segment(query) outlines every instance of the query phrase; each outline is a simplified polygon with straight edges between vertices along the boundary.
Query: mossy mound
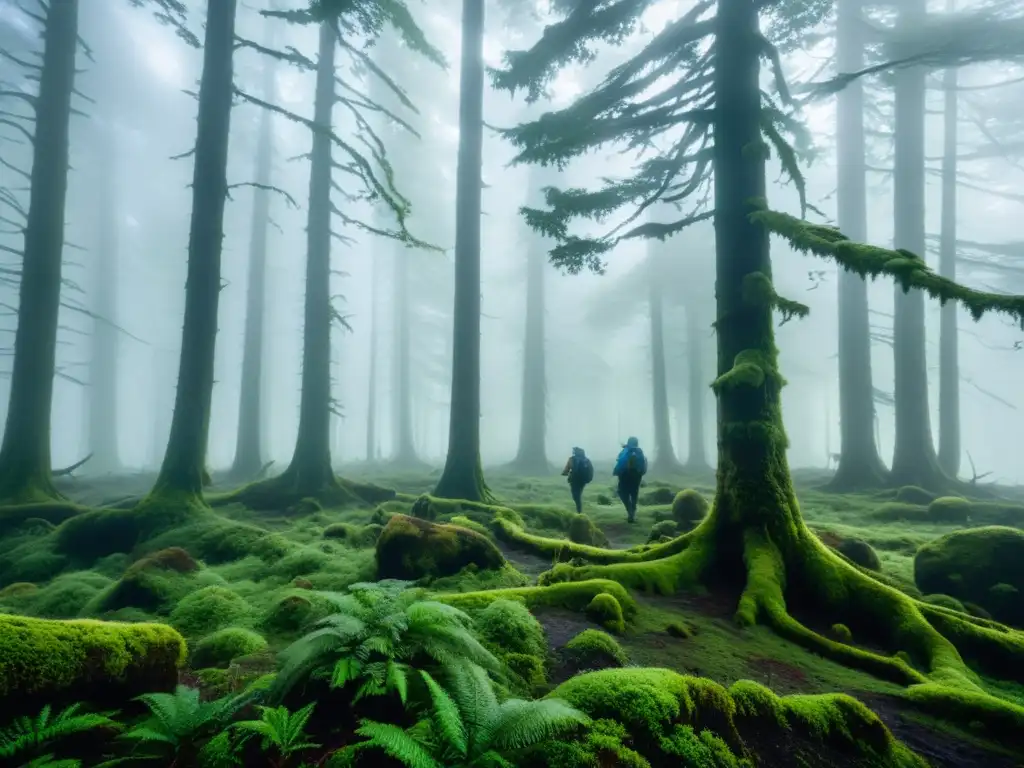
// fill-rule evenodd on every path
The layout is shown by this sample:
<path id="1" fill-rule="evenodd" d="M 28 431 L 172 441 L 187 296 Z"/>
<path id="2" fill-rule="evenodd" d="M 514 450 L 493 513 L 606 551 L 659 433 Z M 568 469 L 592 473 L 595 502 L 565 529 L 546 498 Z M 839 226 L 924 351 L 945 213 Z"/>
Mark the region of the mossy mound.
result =
<path id="1" fill-rule="evenodd" d="M 226 667 L 235 659 L 257 653 L 267 648 L 267 641 L 259 634 L 251 630 L 239 627 L 225 627 L 201 639 L 192 650 L 190 661 L 193 668 Z"/>
<path id="2" fill-rule="evenodd" d="M 696 490 L 690 489 L 683 489 L 671 500 L 672 508 L 672 517 L 680 526 L 686 529 L 692 528 L 706 517 L 710 505 L 706 498 Z"/>
<path id="3" fill-rule="evenodd" d="M 872 571 L 881 571 L 880 559 L 874 549 L 865 541 L 856 538 L 843 540 L 837 544 L 836 550 L 855 564 Z"/>
<path id="4" fill-rule="evenodd" d="M 358 526 L 342 522 L 327 525 L 323 533 L 324 538 L 335 540 L 339 540 L 348 545 L 359 548 L 373 546 L 383 530 L 382 525 L 372 523 L 362 526 Z"/>
<path id="5" fill-rule="evenodd" d="M 218 586 L 208 586 L 188 595 L 175 606 L 170 615 L 170 624 L 187 637 L 200 637 L 227 626 L 243 623 L 250 617 L 252 609 L 244 599 L 227 588 Z"/>
<path id="6" fill-rule="evenodd" d="M 648 543 L 658 543 L 670 540 L 679 534 L 679 523 L 673 519 L 662 520 L 654 524 L 651 529 L 648 539 Z"/>
<path id="7" fill-rule="evenodd" d="M 600 530 L 586 514 L 575 514 L 571 520 L 568 531 L 568 536 L 570 540 L 576 543 L 592 546 L 603 547 L 608 544 L 607 536 Z"/>
<path id="8" fill-rule="evenodd" d="M 260 625 L 268 631 L 278 634 L 287 634 L 298 632 L 314 618 L 314 607 L 312 601 L 304 595 L 291 594 L 283 597 L 275 602 L 260 620 Z"/>
<path id="9" fill-rule="evenodd" d="M 624 631 L 625 625 L 622 607 L 617 599 L 613 595 L 606 593 L 601 593 L 594 596 L 586 608 L 586 614 L 593 621 L 601 625 L 610 631 L 618 633 Z"/>
<path id="10" fill-rule="evenodd" d="M 926 490 L 917 486 L 902 486 L 897 491 L 895 495 L 895 501 L 901 503 L 926 506 L 936 499 L 936 494 Z"/>
<path id="11" fill-rule="evenodd" d="M 388 522 L 376 543 L 376 554 L 378 577 L 412 580 L 428 577 L 453 576 L 467 566 L 474 565 L 480 569 L 498 570 L 505 565 L 505 559 L 492 541 L 476 532 L 453 525 L 432 523 L 426 520 L 404 515 L 395 515 Z"/>
<path id="12" fill-rule="evenodd" d="M 946 496 L 935 499 L 928 504 L 927 512 L 930 519 L 936 522 L 961 523 L 967 523 L 971 516 L 972 505 L 968 500 L 960 497 Z"/>
<path id="13" fill-rule="evenodd" d="M 86 612 L 92 616 L 127 608 L 134 608 L 157 613 L 167 611 L 188 593 L 219 579 L 212 574 L 204 573 L 205 579 L 201 581 L 195 577 L 201 570 L 199 563 L 182 547 L 169 547 L 152 553 L 131 564 L 117 581 L 97 596 L 88 604 Z"/>
<path id="14" fill-rule="evenodd" d="M 27 712 L 36 713 L 43 704 L 57 705 L 80 701 L 118 705 L 143 692 L 173 690 L 186 652 L 184 639 L 173 628 L 160 624 L 126 624 L 88 620 L 57 621 L 2 615 L 0 619 L 0 704 L 6 717 Z"/>
<path id="15" fill-rule="evenodd" d="M 109 577 L 90 571 L 82 571 L 60 575 L 49 583 L 42 586 L 35 592 L 25 594 L 17 604 L 20 613 L 39 617 L 57 619 L 90 618 L 90 607 L 99 596 L 112 586 L 113 582 Z"/>
<path id="16" fill-rule="evenodd" d="M 574 636 L 559 652 L 560 659 L 571 675 L 584 671 L 591 671 L 625 666 L 629 660 L 626 653 L 616 639 L 607 633 L 599 630 L 587 629 Z"/>
<path id="17" fill-rule="evenodd" d="M 766 766 L 830 765 L 885 766 L 889 768 L 924 768 L 928 764 L 896 740 L 877 716 L 862 704 L 845 694 L 779 697 L 756 683 L 742 680 L 728 689 L 708 680 L 683 676 L 668 669 L 605 669 L 580 675 L 563 683 L 551 693 L 600 722 L 616 721 L 621 727 L 617 744 L 605 742 L 606 753 L 617 751 L 624 742 L 638 759 L 617 764 L 636 766 L 698 765 L 713 768 L 734 768 L 754 764 Z M 545 744 L 542 749 L 549 764 L 578 767 L 601 764 L 595 760 L 600 753 L 584 730 L 575 737 Z"/>
<path id="18" fill-rule="evenodd" d="M 494 601 L 476 616 L 475 623 L 478 633 L 485 644 L 498 651 L 500 655 L 511 653 L 528 655 L 542 659 L 547 654 L 547 643 L 544 629 L 522 601 L 501 598 Z"/>
<path id="19" fill-rule="evenodd" d="M 944 594 L 933 594 L 922 597 L 923 602 L 963 613 L 968 613 L 963 603 L 955 598 Z"/>
<path id="20" fill-rule="evenodd" d="M 656 486 L 640 494 L 637 501 L 639 505 L 647 506 L 666 505 L 672 504 L 677 495 L 676 491 L 672 488 L 664 486 Z"/>
<path id="21" fill-rule="evenodd" d="M 1012 528 L 992 526 L 954 532 L 941 537 L 921 547 L 914 558 L 914 576 L 916 584 L 924 593 L 948 595 L 962 601 L 979 605 L 999 621 L 1024 626 L 1024 545 L 1024 532 Z"/>

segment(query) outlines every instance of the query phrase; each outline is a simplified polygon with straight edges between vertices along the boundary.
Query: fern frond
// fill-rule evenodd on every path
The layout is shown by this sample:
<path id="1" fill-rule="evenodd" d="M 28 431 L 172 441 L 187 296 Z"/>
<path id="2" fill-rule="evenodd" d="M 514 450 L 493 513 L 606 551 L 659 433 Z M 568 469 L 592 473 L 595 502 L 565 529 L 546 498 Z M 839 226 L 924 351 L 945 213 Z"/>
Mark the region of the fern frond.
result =
<path id="1" fill-rule="evenodd" d="M 364 720 L 355 732 L 367 739 L 366 745 L 380 749 L 409 768 L 444 768 L 443 764 L 434 759 L 426 747 L 399 727 L 394 725 Z"/>
<path id="2" fill-rule="evenodd" d="M 35 758 L 22 766 L 22 768 L 81 768 L 82 762 L 76 759 L 56 759 L 52 754 Z"/>
<path id="3" fill-rule="evenodd" d="M 579 725 L 589 723 L 588 717 L 561 699 L 544 699 L 537 701 L 527 701 L 514 699 L 501 703 L 495 716 L 482 736 L 481 742 L 488 747 L 500 751 L 521 749 L 555 737 Z"/>
<path id="4" fill-rule="evenodd" d="M 12 757 L 22 752 L 68 736 L 102 728 L 121 729 L 120 724 L 110 718 L 106 713 L 78 713 L 82 705 L 76 702 L 53 716 L 51 706 L 45 705 L 36 717 L 18 717 L 12 724 L 0 732 L 0 757 Z"/>
<path id="5" fill-rule="evenodd" d="M 462 717 L 456 704 L 445 690 L 425 671 L 421 671 L 421 676 L 427 686 L 433 706 L 433 716 L 438 732 L 448 744 L 461 756 L 466 757 L 468 749 L 468 743 L 466 730 Z"/>
<path id="6" fill-rule="evenodd" d="M 385 687 L 389 689 L 394 690 L 398 693 L 401 702 L 403 706 L 407 703 L 408 689 L 408 679 L 405 665 L 398 663 L 389 660 L 387 664 L 387 677 L 385 681 Z"/>

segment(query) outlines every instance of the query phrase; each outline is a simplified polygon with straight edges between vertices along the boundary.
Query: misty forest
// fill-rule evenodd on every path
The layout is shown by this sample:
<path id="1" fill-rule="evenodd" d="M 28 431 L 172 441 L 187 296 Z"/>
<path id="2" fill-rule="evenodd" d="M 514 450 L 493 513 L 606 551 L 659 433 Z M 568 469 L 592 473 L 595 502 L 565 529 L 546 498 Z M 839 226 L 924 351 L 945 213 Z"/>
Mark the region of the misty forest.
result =
<path id="1" fill-rule="evenodd" d="M 1012 382 L 1024 380 L 1024 192 L 1024 5 L 1014 0 L 35 0 L 0 0 L 0 757 L 0 766 L 552 768 L 1020 767 L 1024 762 L 1024 401 Z"/>

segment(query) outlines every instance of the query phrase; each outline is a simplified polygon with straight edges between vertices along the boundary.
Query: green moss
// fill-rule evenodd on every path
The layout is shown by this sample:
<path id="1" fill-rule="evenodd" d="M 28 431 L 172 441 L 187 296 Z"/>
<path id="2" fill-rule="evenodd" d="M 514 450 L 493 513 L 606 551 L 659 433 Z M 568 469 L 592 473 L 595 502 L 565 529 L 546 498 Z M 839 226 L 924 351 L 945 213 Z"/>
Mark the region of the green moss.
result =
<path id="1" fill-rule="evenodd" d="M 599 529 L 587 515 L 583 514 L 575 514 L 571 520 L 568 531 L 568 538 L 573 542 L 590 546 L 603 547 L 608 544 L 607 536 Z"/>
<path id="2" fill-rule="evenodd" d="M 858 539 L 846 539 L 839 543 L 836 550 L 855 564 L 872 571 L 881 571 L 881 562 L 875 550 L 865 541 Z"/>
<path id="3" fill-rule="evenodd" d="M 104 590 L 111 585 L 111 580 L 101 575 L 87 571 L 61 575 L 40 589 L 32 596 L 31 601 L 26 607 L 26 613 L 46 618 L 63 619 L 75 618 L 83 615 L 84 610 Z"/>
<path id="4" fill-rule="evenodd" d="M 216 631 L 200 640 L 194 647 L 191 654 L 191 663 L 194 668 L 225 667 L 234 659 L 256 653 L 267 648 L 267 641 L 257 633 L 241 627 L 227 627 Z"/>
<path id="5" fill-rule="evenodd" d="M 697 491 L 692 489 L 684 489 L 679 492 L 671 502 L 673 519 L 682 526 L 687 529 L 691 528 L 706 517 L 709 507 L 707 499 Z"/>
<path id="6" fill-rule="evenodd" d="M 480 638 L 492 647 L 504 653 L 518 653 L 543 658 L 547 651 L 547 642 L 543 628 L 522 601 L 502 598 L 494 601 L 476 615 L 475 624 Z"/>
<path id="7" fill-rule="evenodd" d="M 483 608 L 498 599 L 522 600 L 529 607 L 561 607 L 576 611 L 583 611 L 597 594 L 606 593 L 615 597 L 621 607 L 625 618 L 635 616 L 638 609 L 636 602 L 620 584 L 607 580 L 593 580 L 577 582 L 565 582 L 542 587 L 524 587 L 455 594 L 440 594 L 435 596 L 438 600 L 470 611 Z"/>
<path id="8" fill-rule="evenodd" d="M 688 639 L 693 636 L 694 633 L 692 629 L 684 623 L 679 621 L 674 621 L 669 623 L 665 627 L 665 632 L 669 635 L 678 639 Z"/>
<path id="9" fill-rule="evenodd" d="M 348 523 L 338 522 L 326 527 L 322 535 L 327 539 L 340 540 L 349 545 L 357 548 L 374 546 L 383 529 L 382 525 L 372 523 L 364 526 L 359 526 Z"/>
<path id="10" fill-rule="evenodd" d="M 379 578 L 414 580 L 427 576 L 452 576 L 471 564 L 483 569 L 500 569 L 505 563 L 505 559 L 492 541 L 476 532 L 452 525 L 438 524 L 403 515 L 395 515 L 389 520 L 375 546 Z"/>
<path id="11" fill-rule="evenodd" d="M 640 495 L 638 502 L 641 506 L 671 505 L 677 494 L 672 488 L 665 486 L 655 486 Z"/>
<path id="12" fill-rule="evenodd" d="M 831 633 L 834 638 L 840 642 L 847 644 L 851 643 L 853 638 L 850 629 L 844 624 L 840 623 L 832 624 Z"/>
<path id="13" fill-rule="evenodd" d="M 597 766 L 614 766 L 618 768 L 651 768 L 651 763 L 638 753 L 625 744 L 631 737 L 623 725 L 611 719 L 597 719 L 591 724 L 577 740 L 565 739 L 543 743 L 536 751 L 540 754 L 535 764 L 548 766 L 552 768 L 593 768 Z"/>
<path id="14" fill-rule="evenodd" d="M 951 610 L 965 613 L 967 612 L 962 602 L 948 595 L 942 594 L 931 594 L 922 598 L 924 602 Z"/>
<path id="15" fill-rule="evenodd" d="M 739 352 L 736 356 L 731 369 L 717 378 L 711 386 L 717 391 L 728 388 L 742 387 L 759 388 L 764 384 L 766 376 L 769 372 L 774 370 L 775 366 L 762 351 L 754 349 L 749 349 Z"/>
<path id="16" fill-rule="evenodd" d="M 121 624 L 88 620 L 56 621 L 0 615 L 0 697 L 8 708 L 4 713 L 14 715 L 11 710 L 29 702 L 98 701 L 114 694 L 134 695 L 146 691 L 171 690 L 177 682 L 178 669 L 186 657 L 184 639 L 169 626 L 157 624 Z"/>
<path id="17" fill-rule="evenodd" d="M 493 535 L 488 527 L 463 515 L 456 515 L 451 518 L 450 522 L 454 525 L 471 530 L 483 536 L 490 538 Z"/>
<path id="18" fill-rule="evenodd" d="M 247 602 L 234 592 L 226 588 L 217 586 L 208 586 L 189 595 L 176 605 L 170 615 L 170 623 L 187 637 L 196 637 L 205 635 L 223 627 L 244 622 L 250 617 L 251 609 Z"/>
<path id="19" fill-rule="evenodd" d="M 936 498 L 936 494 L 926 490 L 917 486 L 902 486 L 896 491 L 895 500 L 900 503 L 926 506 L 933 502 Z"/>
<path id="20" fill-rule="evenodd" d="M 592 629 L 587 629 L 573 637 L 562 649 L 562 657 L 572 665 L 575 670 L 593 670 L 611 667 L 622 667 L 629 663 L 628 656 L 616 639 L 605 632 Z"/>
<path id="21" fill-rule="evenodd" d="M 278 634 L 289 634 L 299 631 L 311 621 L 314 615 L 313 604 L 309 598 L 300 594 L 289 594 L 275 601 L 260 620 L 260 625 L 269 631 Z"/>
<path id="22" fill-rule="evenodd" d="M 512 675 L 523 683 L 514 687 L 519 689 L 524 695 L 528 695 L 546 685 L 547 681 L 544 661 L 542 657 L 521 653 L 506 653 L 500 657 Z"/>
<path id="23" fill-rule="evenodd" d="M 648 539 L 648 543 L 660 543 L 674 538 L 679 532 L 679 524 L 674 520 L 663 520 L 656 523 L 651 529 Z"/>
<path id="24" fill-rule="evenodd" d="M 964 523 L 970 521 L 972 505 L 968 500 L 958 497 L 947 496 L 937 498 L 930 502 L 927 509 L 929 518 L 935 522 Z"/>
<path id="25" fill-rule="evenodd" d="M 625 627 L 622 608 L 618 601 L 613 595 L 606 593 L 596 594 L 586 608 L 586 613 L 589 618 L 612 632 L 622 633 Z"/>

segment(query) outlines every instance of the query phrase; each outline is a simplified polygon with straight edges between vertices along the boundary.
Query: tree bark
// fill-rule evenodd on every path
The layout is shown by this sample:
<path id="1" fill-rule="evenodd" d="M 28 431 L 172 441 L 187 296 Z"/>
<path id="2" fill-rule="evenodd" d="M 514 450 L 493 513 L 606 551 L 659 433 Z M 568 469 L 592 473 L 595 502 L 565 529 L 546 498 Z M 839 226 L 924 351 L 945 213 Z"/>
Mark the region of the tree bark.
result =
<path id="1" fill-rule="evenodd" d="M 99 171 L 97 224 L 98 234 L 95 253 L 93 313 L 90 349 L 88 417 L 88 440 L 91 472 L 116 472 L 121 466 L 118 445 L 118 333 L 117 329 L 118 307 L 118 242 L 117 147 L 114 133 L 108 128 L 99 139 L 103 142 L 102 167 Z"/>
<path id="2" fill-rule="evenodd" d="M 198 114 L 193 181 L 193 204 L 189 237 L 184 319 L 177 388 L 169 439 L 154 493 L 172 492 L 202 497 L 212 396 L 221 276 L 224 211 L 227 193 L 227 165 L 233 95 L 233 57 L 237 0 L 211 0 L 208 4 Z"/>
<path id="3" fill-rule="evenodd" d="M 838 491 L 882 486 L 888 472 L 879 456 L 874 434 L 875 407 L 871 359 L 871 344 L 867 282 L 855 273 L 840 269 L 838 277 L 838 335 L 840 418 L 840 457 L 836 473 L 827 488 Z M 839 228 L 855 242 L 865 242 L 867 235 L 864 93 L 862 81 L 857 78 L 837 95 L 837 143 L 838 165 L 837 195 Z M 861 0 L 839 0 L 837 24 L 837 69 L 841 72 L 857 72 L 863 67 L 865 44 Z"/>
<path id="4" fill-rule="evenodd" d="M 380 274 L 381 268 L 379 253 L 372 253 L 373 262 L 371 266 L 371 298 L 370 321 L 368 390 L 365 455 L 367 464 L 376 461 L 378 440 L 377 427 L 377 394 L 379 386 L 378 376 L 379 338 L 379 314 L 377 306 L 380 293 Z"/>
<path id="5" fill-rule="evenodd" d="M 958 356 L 958 306 L 951 301 L 941 308 L 940 324 L 939 425 L 939 444 L 938 461 L 943 471 L 951 477 L 956 477 L 960 469 L 961 457 L 959 365 Z M 951 280 L 956 280 L 958 103 L 957 90 L 957 69 L 949 68 L 944 73 L 944 145 L 942 175 L 942 188 L 939 274 Z"/>
<path id="6" fill-rule="evenodd" d="M 688 360 L 687 358 L 688 374 L 688 454 L 685 470 L 692 473 L 704 473 L 711 469 L 707 458 L 705 420 L 705 402 L 706 390 L 710 383 L 705 380 L 704 363 L 705 348 L 703 332 L 698 320 L 699 314 L 692 299 L 685 304 Z"/>
<path id="7" fill-rule="evenodd" d="M 415 446 L 413 424 L 411 335 L 412 331 L 410 277 L 410 250 L 395 244 L 394 249 L 395 277 L 394 293 L 395 353 L 394 411 L 396 441 L 394 463 L 402 467 L 413 468 L 422 465 Z"/>
<path id="8" fill-rule="evenodd" d="M 463 0 L 459 122 L 460 134 L 457 163 L 454 320 L 451 406 L 449 420 L 449 442 L 445 467 L 434 492 L 439 497 L 482 501 L 492 498 L 484 481 L 480 455 L 480 259 L 484 73 L 483 46 L 485 12 L 483 0 Z"/>
<path id="9" fill-rule="evenodd" d="M 948 481 L 937 461 L 930 424 L 925 322 L 925 296 L 919 289 L 906 292 L 897 284 L 894 290 L 895 296 L 893 343 L 895 366 L 894 398 L 895 402 L 895 449 L 889 481 L 895 485 L 914 485 L 938 491 L 947 487 Z M 921 67 L 907 67 L 895 72 L 894 209 L 894 246 L 923 256 L 925 252 L 925 114 L 926 70 Z M 910 28 L 924 23 L 927 15 L 924 0 L 908 0 L 899 7 L 899 25 Z"/>
<path id="10" fill-rule="evenodd" d="M 670 417 L 668 405 L 664 331 L 663 296 L 661 286 L 662 275 L 659 269 L 663 244 L 657 241 L 651 241 L 648 246 L 647 259 L 648 304 L 652 374 L 652 398 L 655 444 L 655 454 L 651 469 L 660 474 L 676 473 L 682 470 L 672 445 Z"/>
<path id="11" fill-rule="evenodd" d="M 313 496 L 336 484 L 331 463 L 330 438 L 331 406 L 331 383 L 330 372 L 332 319 L 330 297 L 332 138 L 324 132 L 313 132 L 308 202 L 306 289 L 304 319 L 304 335 L 299 425 L 292 461 L 284 474 L 289 484 L 299 496 Z M 336 96 L 335 83 L 336 32 L 331 24 L 325 23 L 320 26 L 314 116 L 315 125 L 330 130 Z"/>
<path id="12" fill-rule="evenodd" d="M 69 127 L 74 86 L 79 14 L 79 0 L 51 3 L 45 12 L 44 49 L 35 110 L 35 128 L 29 202 L 19 294 L 19 309 L 6 426 L 0 451 L 0 499 L 13 503 L 58 498 L 51 475 L 51 414 L 60 302 L 69 156 Z"/>
<path id="13" fill-rule="evenodd" d="M 528 233 L 526 275 L 526 298 L 520 431 L 518 452 L 513 464 L 522 471 L 529 474 L 546 475 L 551 471 L 546 452 L 547 399 L 546 384 L 546 334 L 545 270 L 547 263 L 547 253 L 540 236 L 535 233 Z M 529 193 L 533 197 L 540 190 L 539 175 L 535 169 L 530 178 Z"/>
<path id="14" fill-rule="evenodd" d="M 273 115 L 268 109 L 261 113 L 256 157 L 255 178 L 259 186 L 254 189 L 252 214 L 243 347 L 242 373 L 235 457 L 231 472 L 236 478 L 254 478 L 264 466 L 263 447 L 263 366 L 266 293 L 266 271 L 270 214 L 270 192 L 265 188 L 271 184 L 273 153 Z M 263 68 L 263 99 L 274 102 L 276 67 L 268 61 Z"/>

